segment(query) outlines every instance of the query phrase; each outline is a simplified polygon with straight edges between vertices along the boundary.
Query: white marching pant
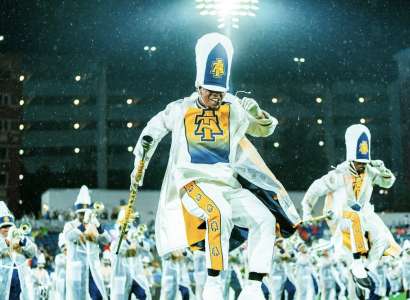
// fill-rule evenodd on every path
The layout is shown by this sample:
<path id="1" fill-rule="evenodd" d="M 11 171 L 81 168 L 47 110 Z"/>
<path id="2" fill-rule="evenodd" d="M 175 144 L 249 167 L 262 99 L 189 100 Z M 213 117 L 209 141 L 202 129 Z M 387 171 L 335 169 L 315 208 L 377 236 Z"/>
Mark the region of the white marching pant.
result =
<path id="1" fill-rule="evenodd" d="M 235 225 L 249 229 L 248 240 L 248 259 L 250 272 L 265 273 L 270 273 L 275 235 L 275 227 L 276 221 L 274 217 L 262 202 L 248 190 L 241 188 L 233 188 L 228 186 L 215 183 L 201 182 L 192 182 L 185 186 L 185 193 L 182 198 L 183 205 L 189 213 L 206 221 L 206 236 L 205 240 L 206 260 L 206 265 L 208 269 L 220 270 L 227 269 L 228 264 L 229 240 L 232 228 Z"/>

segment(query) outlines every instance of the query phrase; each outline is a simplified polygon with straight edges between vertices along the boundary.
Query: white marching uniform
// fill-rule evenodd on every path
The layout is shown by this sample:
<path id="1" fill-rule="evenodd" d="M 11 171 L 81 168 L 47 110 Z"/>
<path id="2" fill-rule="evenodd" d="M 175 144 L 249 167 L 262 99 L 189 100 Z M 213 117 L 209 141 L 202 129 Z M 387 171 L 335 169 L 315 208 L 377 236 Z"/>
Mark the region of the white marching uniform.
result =
<path id="1" fill-rule="evenodd" d="M 168 132 L 172 130 L 172 142 L 169 162 L 161 193 L 161 197 L 156 220 L 157 247 L 160 255 L 189 246 L 185 228 L 183 210 L 181 201 L 168 202 L 182 196 L 184 210 L 201 219 L 207 220 L 209 229 L 206 235 L 207 268 L 220 269 L 227 268 L 228 256 L 228 243 L 233 223 L 250 229 L 249 241 L 250 269 L 255 272 L 268 273 L 270 265 L 266 263 L 272 256 L 274 236 L 275 218 L 253 194 L 246 190 L 242 189 L 235 177 L 235 171 L 230 165 L 235 159 L 240 140 L 244 138 L 246 132 L 256 136 L 266 136 L 272 133 L 276 124 L 272 119 L 264 119 L 265 124 L 248 115 L 233 95 L 226 95 L 224 102 L 218 111 L 203 109 L 198 102 L 198 94 L 194 93 L 191 97 L 171 103 L 166 109 L 155 116 L 148 122 L 134 151 L 137 164 L 141 155 L 141 137 L 147 135 L 152 136 L 155 143 L 147 155 L 151 156 L 157 144 Z M 215 128 L 204 128 L 202 132 L 208 136 L 197 133 L 198 119 L 205 118 L 209 113 L 210 123 Z M 202 198 L 197 202 L 193 197 Z M 213 138 L 216 142 L 206 142 Z M 184 187 L 187 192 L 182 194 Z"/>
<path id="2" fill-rule="evenodd" d="M 76 219 L 65 224 L 63 232 L 67 245 L 67 268 L 66 272 L 67 294 L 67 300 L 71 300 L 90 299 L 89 289 L 90 273 L 103 299 L 108 299 L 100 269 L 100 249 L 99 244 L 108 244 L 110 240 L 108 232 L 104 230 L 102 233 L 97 235 L 97 242 L 86 241 L 84 244 L 80 240 L 80 236 L 82 233 L 78 227 L 82 224 Z"/>
<path id="3" fill-rule="evenodd" d="M 321 291 L 321 300 L 332 300 L 336 299 L 336 280 L 334 276 L 335 272 L 334 271 L 334 264 L 333 266 L 334 260 L 329 257 L 320 257 L 318 262 L 319 274 L 319 287 Z"/>
<path id="4" fill-rule="evenodd" d="M 51 283 L 50 281 L 50 277 L 47 270 L 43 268 L 35 268 L 32 272 L 33 279 L 34 293 L 34 299 L 49 299 Z"/>
<path id="5" fill-rule="evenodd" d="M 207 274 L 205 253 L 202 251 L 194 251 L 193 254 L 194 279 L 195 281 L 195 292 L 196 300 L 202 300 L 202 293 L 206 280 Z"/>
<path id="6" fill-rule="evenodd" d="M 273 259 L 271 272 L 270 273 L 270 277 L 268 281 L 268 285 L 267 285 L 272 296 L 272 300 L 280 300 L 284 291 L 285 285 L 286 279 L 287 281 L 286 263 L 282 257 L 276 254 Z"/>
<path id="7" fill-rule="evenodd" d="M 403 282 L 403 287 L 406 291 L 410 290 L 410 255 L 406 253 L 404 253 L 402 258 L 401 259 L 400 270 L 401 268 L 401 274 Z"/>
<path id="8" fill-rule="evenodd" d="M 14 222 L 14 218 L 4 201 L 0 201 L 0 227 L 9 227 L 7 237 L 0 233 L 0 299 L 11 299 L 30 300 L 34 299 L 31 271 L 26 260 L 33 258 L 36 254 L 37 250 L 35 243 L 23 235 L 25 233 L 19 229 L 21 228 L 16 228 Z M 12 247 L 17 246 L 18 243 L 18 250 L 12 249 Z M 7 240 L 11 244 L 7 246 Z"/>
<path id="9" fill-rule="evenodd" d="M 302 204 L 304 211 L 311 211 L 318 198 L 322 196 L 326 196 L 324 213 L 333 212 L 335 216 L 334 220 L 329 222 L 330 227 L 335 236 L 335 240 L 344 246 L 349 253 L 365 253 L 369 250 L 364 236 L 365 232 L 369 232 L 370 236 L 371 248 L 369 252 L 369 258 L 370 262 L 377 262 L 386 250 L 391 247 L 391 253 L 396 253 L 400 251 L 390 232 L 378 215 L 374 212 L 374 208 L 370 201 L 374 184 L 384 188 L 388 188 L 394 183 L 395 179 L 394 175 L 390 171 L 391 177 L 381 177 L 379 171 L 367 164 L 362 181 L 359 194 L 356 198 L 354 187 L 355 176 L 349 172 L 349 162 L 344 162 L 328 173 L 328 174 L 317 180 L 310 186 L 303 199 Z"/>
<path id="10" fill-rule="evenodd" d="M 111 247 L 112 256 L 111 297 L 112 300 L 125 300 L 129 299 L 133 285 L 134 280 L 144 292 L 140 291 L 143 295 L 145 292 L 145 299 L 142 295 L 139 299 L 151 300 L 151 295 L 148 281 L 145 275 L 142 260 L 141 252 L 143 248 L 139 246 L 137 238 L 135 234 L 136 230 L 138 230 L 132 225 L 126 236 L 122 241 L 118 255 L 115 254 L 118 246 L 118 240 L 112 242 Z M 119 233 L 118 225 L 116 229 Z"/>
<path id="11" fill-rule="evenodd" d="M 66 295 L 66 265 L 67 261 L 66 259 L 66 255 L 62 253 L 60 253 L 56 255 L 55 260 L 55 279 L 54 283 L 55 287 L 54 296 L 55 294 L 55 299 L 65 299 Z"/>
<path id="12" fill-rule="evenodd" d="M 27 262 L 27 259 L 34 257 L 37 251 L 36 245 L 29 238 L 25 238 L 25 245 L 21 247 L 21 253 L 13 251 L 11 255 L 9 245 L 8 247 L 5 240 L 0 234 L 0 299 L 9 299 L 9 295 L 12 282 L 13 271 L 16 270 L 19 278 L 21 289 L 20 300 L 33 300 L 33 288 L 31 271 Z"/>
<path id="13" fill-rule="evenodd" d="M 306 253 L 299 252 L 296 259 L 295 268 L 295 281 L 296 289 L 295 300 L 311 300 L 315 299 L 315 289 L 313 275 L 313 267 L 310 261 L 310 255 Z"/>

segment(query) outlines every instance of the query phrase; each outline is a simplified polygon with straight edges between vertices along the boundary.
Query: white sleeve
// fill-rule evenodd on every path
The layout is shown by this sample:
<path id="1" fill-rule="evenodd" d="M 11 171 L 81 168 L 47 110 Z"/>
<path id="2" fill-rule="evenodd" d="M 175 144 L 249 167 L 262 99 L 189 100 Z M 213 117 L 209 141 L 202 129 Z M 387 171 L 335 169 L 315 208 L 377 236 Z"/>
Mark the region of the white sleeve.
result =
<path id="1" fill-rule="evenodd" d="M 178 106 L 184 100 L 178 100 L 167 105 L 166 109 L 153 116 L 142 131 L 137 143 L 135 147 L 133 152 L 135 157 L 134 164 L 134 168 L 133 172 L 130 176 L 134 176 L 134 173 L 137 168 L 142 157 L 143 151 L 142 142 L 142 138 L 147 135 L 153 138 L 152 144 L 146 155 L 144 167 L 144 171 L 148 166 L 149 162 L 151 158 L 154 153 L 156 148 L 163 137 L 173 129 L 175 117 L 178 116 L 179 109 Z M 142 185 L 143 179 L 142 177 L 139 185 Z"/>
<path id="2" fill-rule="evenodd" d="M 334 171 L 330 171 L 329 173 L 314 181 L 308 189 L 304 196 L 304 197 L 301 203 L 304 214 L 310 214 L 317 201 L 320 197 L 324 196 L 330 192 L 335 191 L 342 183 L 343 185 L 343 180 L 340 175 Z"/>
<path id="3" fill-rule="evenodd" d="M 367 166 L 368 171 L 373 174 L 373 185 L 375 185 L 379 186 L 383 188 L 390 188 L 394 183 L 396 179 L 395 175 L 391 172 L 391 170 L 385 167 L 384 168 L 384 163 L 383 166 L 379 169 L 376 168 L 371 166 Z"/>

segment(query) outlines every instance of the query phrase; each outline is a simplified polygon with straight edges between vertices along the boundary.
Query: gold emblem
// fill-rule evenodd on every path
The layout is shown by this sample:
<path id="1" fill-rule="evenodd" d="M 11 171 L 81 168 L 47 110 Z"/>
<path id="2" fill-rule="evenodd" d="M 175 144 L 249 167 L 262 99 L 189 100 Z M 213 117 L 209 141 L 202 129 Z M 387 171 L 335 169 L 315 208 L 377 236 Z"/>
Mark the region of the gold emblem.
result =
<path id="1" fill-rule="evenodd" d="M 196 129 L 194 133 L 196 135 L 200 135 L 201 137 L 201 141 L 215 141 L 215 136 L 218 135 L 223 135 L 223 130 L 220 128 L 219 123 L 218 117 L 213 110 L 204 110 L 202 114 L 203 115 L 197 115 L 195 119 L 195 124 L 197 125 Z"/>
<path id="2" fill-rule="evenodd" d="M 217 221 L 212 221 L 210 225 L 211 230 L 212 232 L 216 232 L 220 229 L 219 228 Z"/>
<path id="3" fill-rule="evenodd" d="M 364 155 L 368 154 L 369 150 L 368 143 L 367 141 L 362 141 L 359 146 L 359 152 L 363 155 Z"/>
<path id="4" fill-rule="evenodd" d="M 11 219 L 7 216 L 6 215 L 3 219 L 4 221 L 2 222 L 9 222 L 10 220 Z"/>
<path id="5" fill-rule="evenodd" d="M 217 58 L 212 64 L 212 68 L 211 72 L 214 78 L 221 78 L 225 73 L 225 69 L 223 60 L 221 58 Z"/>
<path id="6" fill-rule="evenodd" d="M 213 247 L 211 252 L 213 256 L 219 256 L 220 255 L 220 251 L 219 251 L 218 247 Z"/>

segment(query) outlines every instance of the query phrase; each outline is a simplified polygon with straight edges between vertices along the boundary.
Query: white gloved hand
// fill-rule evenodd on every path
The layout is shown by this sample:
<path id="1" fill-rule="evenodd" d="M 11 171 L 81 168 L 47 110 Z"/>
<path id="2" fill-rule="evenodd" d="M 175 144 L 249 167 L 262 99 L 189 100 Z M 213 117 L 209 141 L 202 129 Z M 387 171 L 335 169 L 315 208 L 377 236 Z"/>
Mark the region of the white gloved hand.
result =
<path id="1" fill-rule="evenodd" d="M 381 160 L 371 160 L 370 163 L 371 166 L 377 169 L 385 168 L 384 162 Z"/>
<path id="2" fill-rule="evenodd" d="M 373 160 L 370 162 L 370 166 L 377 170 L 380 176 L 385 177 L 391 177 L 392 175 L 390 170 L 386 168 L 383 161 L 381 160 Z"/>
<path id="3" fill-rule="evenodd" d="M 245 97 L 241 99 L 240 98 L 240 103 L 243 108 L 251 115 L 255 118 L 259 119 L 264 117 L 264 113 L 263 112 L 256 101 L 254 99 Z"/>

